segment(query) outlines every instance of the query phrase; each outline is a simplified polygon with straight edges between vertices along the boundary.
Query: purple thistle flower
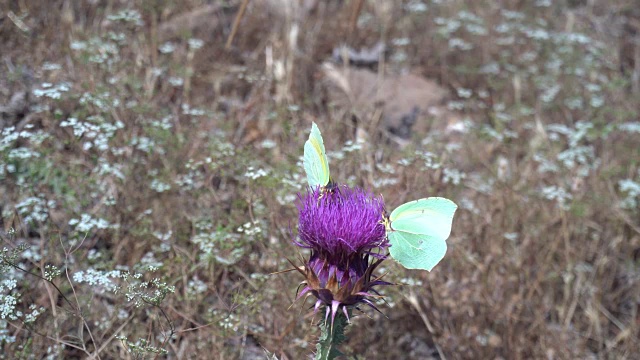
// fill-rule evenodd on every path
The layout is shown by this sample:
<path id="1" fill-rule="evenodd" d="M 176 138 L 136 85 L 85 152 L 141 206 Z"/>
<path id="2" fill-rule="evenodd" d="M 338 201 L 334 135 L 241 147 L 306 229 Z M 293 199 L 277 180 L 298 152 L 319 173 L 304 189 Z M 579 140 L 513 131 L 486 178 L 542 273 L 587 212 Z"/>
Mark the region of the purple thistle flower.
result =
<path id="1" fill-rule="evenodd" d="M 309 190 L 306 195 L 300 197 L 301 202 L 299 206 L 299 241 L 297 245 L 314 250 L 334 264 L 338 264 L 355 255 L 367 252 L 376 249 L 384 250 L 388 245 L 384 226 L 382 222 L 384 209 L 384 201 L 359 188 L 349 188 L 344 185 L 331 190 L 320 188 Z"/>
<path id="2" fill-rule="evenodd" d="M 350 188 L 346 186 L 337 186 L 331 189 L 320 187 L 308 190 L 306 194 L 299 195 L 300 200 L 298 206 L 299 216 L 297 245 L 311 250 L 310 258 L 303 267 L 295 267 L 305 278 L 303 290 L 298 294 L 298 299 L 304 296 L 314 295 L 317 299 L 315 306 L 315 312 L 324 304 L 327 309 L 326 316 L 331 315 L 332 322 L 340 308 L 348 318 L 346 307 L 364 303 L 377 310 L 369 298 L 380 296 L 372 287 L 379 285 L 389 285 L 378 277 L 372 277 L 373 270 L 387 257 L 386 249 L 389 245 L 383 221 L 384 203 L 381 197 L 376 197 L 360 188 Z"/>

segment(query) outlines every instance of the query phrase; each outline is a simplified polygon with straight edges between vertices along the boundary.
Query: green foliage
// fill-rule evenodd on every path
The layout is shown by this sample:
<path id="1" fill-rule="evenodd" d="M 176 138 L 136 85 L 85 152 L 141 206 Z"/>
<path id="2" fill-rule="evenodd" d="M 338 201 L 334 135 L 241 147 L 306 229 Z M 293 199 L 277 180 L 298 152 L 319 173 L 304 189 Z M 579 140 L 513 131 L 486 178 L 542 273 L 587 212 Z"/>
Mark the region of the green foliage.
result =
<path id="1" fill-rule="evenodd" d="M 134 342 L 128 341 L 126 337 L 122 336 L 116 338 L 121 341 L 127 350 L 134 358 L 139 359 L 151 359 L 155 358 L 159 355 L 167 355 L 168 351 L 162 348 L 150 345 L 147 339 L 139 339 Z"/>
<path id="2" fill-rule="evenodd" d="M 323 320 L 320 324 L 321 332 L 316 349 L 315 360 L 331 360 L 339 357 L 343 355 L 338 349 L 338 346 L 343 343 L 345 339 L 344 330 L 348 323 L 347 318 L 342 314 L 337 314 L 334 320 L 328 319 Z"/>

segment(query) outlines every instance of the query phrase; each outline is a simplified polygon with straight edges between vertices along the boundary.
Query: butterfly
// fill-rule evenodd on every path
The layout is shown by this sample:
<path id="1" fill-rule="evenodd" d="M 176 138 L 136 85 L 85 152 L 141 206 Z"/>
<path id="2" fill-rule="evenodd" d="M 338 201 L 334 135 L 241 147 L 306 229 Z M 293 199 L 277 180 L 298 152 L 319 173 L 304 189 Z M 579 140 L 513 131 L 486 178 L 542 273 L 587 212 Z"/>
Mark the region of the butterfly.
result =
<path id="1" fill-rule="evenodd" d="M 303 161 L 308 183 L 311 188 L 321 187 L 324 189 L 330 189 L 336 186 L 331 180 L 328 161 L 326 154 L 322 136 L 319 129 L 315 123 L 313 123 L 309 138 L 305 143 L 304 148 L 304 156 Z"/>
<path id="2" fill-rule="evenodd" d="M 431 197 L 408 202 L 399 206 L 388 216 L 382 217 L 386 228 L 387 237 L 391 245 L 390 250 L 390 255 L 403 266 L 410 269 L 424 269 L 430 271 L 441 261 L 447 250 L 446 240 L 451 232 L 453 217 L 457 207 L 455 203 L 445 198 L 437 197 Z"/>

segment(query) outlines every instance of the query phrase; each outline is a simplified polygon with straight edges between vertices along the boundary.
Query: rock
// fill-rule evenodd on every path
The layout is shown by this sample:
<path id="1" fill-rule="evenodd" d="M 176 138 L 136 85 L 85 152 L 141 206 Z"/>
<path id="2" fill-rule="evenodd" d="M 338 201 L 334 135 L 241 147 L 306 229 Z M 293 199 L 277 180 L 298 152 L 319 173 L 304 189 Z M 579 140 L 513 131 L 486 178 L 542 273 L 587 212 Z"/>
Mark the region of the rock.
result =
<path id="1" fill-rule="evenodd" d="M 12 126 L 20 120 L 27 113 L 28 107 L 28 95 L 27 91 L 23 91 L 14 93 L 9 101 L 7 105 L 0 105 L 0 130 L 6 126 Z"/>
<path id="2" fill-rule="evenodd" d="M 394 137 L 402 139 L 410 139 L 413 133 L 425 134 L 429 128 L 429 118 L 441 120 L 444 128 L 448 119 L 451 114 L 442 104 L 449 95 L 448 91 L 433 81 L 412 73 L 404 74 L 386 74 L 382 77 L 370 70 L 336 66 L 331 63 L 324 63 L 322 67 L 324 75 L 333 88 L 329 93 L 331 101 L 340 106 L 344 106 L 351 109 L 359 120 L 363 122 L 370 121 L 377 109 L 383 110 L 380 124 L 381 130 Z"/>

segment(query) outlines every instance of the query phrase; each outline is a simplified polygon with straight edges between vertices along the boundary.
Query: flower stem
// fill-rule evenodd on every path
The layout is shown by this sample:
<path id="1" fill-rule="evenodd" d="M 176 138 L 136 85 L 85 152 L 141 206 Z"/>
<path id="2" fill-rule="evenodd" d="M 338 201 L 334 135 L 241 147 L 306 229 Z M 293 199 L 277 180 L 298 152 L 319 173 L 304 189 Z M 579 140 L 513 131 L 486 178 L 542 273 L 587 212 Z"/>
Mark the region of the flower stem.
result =
<path id="1" fill-rule="evenodd" d="M 321 333 L 316 349 L 316 353 L 315 360 L 331 360 L 343 355 L 337 348 L 345 339 L 344 330 L 348 323 L 346 318 L 342 313 L 337 313 L 332 325 L 331 319 L 326 319 L 320 323 Z"/>

